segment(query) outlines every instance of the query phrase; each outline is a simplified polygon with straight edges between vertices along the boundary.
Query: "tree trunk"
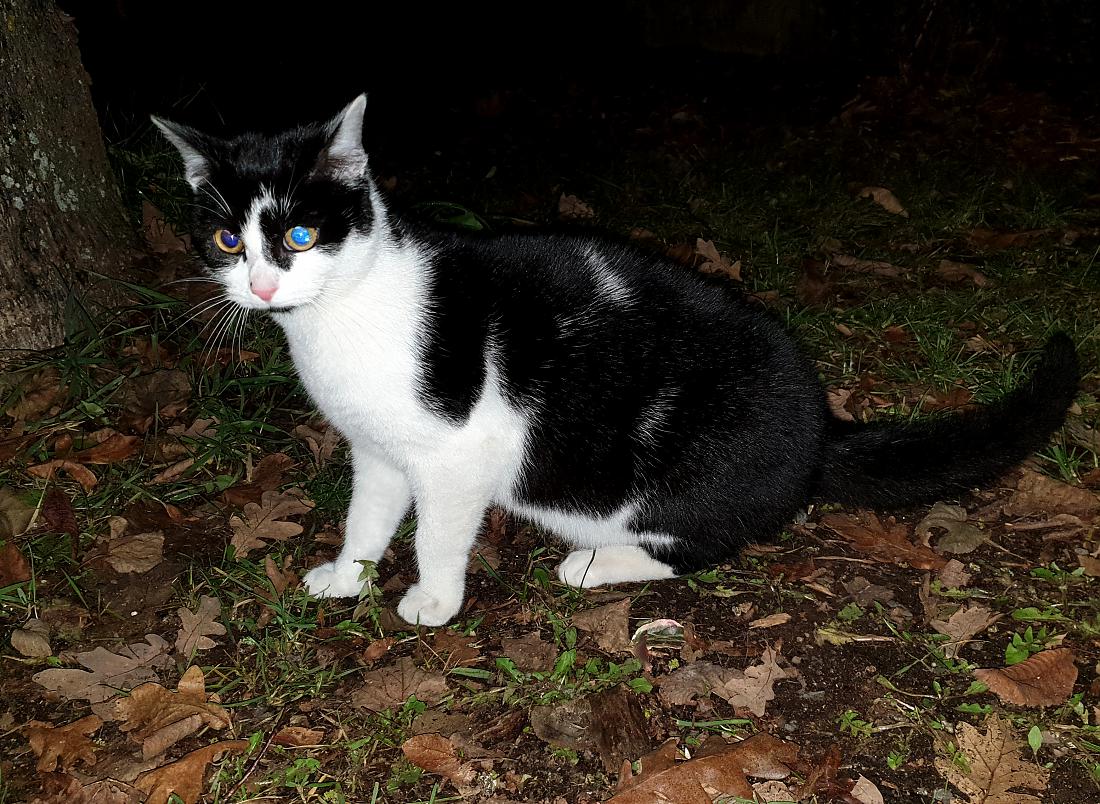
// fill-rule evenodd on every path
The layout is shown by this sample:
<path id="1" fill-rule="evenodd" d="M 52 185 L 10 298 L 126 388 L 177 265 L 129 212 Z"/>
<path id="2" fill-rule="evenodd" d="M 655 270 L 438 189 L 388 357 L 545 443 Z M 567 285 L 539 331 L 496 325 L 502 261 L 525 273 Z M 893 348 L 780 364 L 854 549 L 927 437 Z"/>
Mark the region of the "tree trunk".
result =
<path id="1" fill-rule="evenodd" d="M 110 284 L 96 279 L 92 273 L 116 276 L 129 261 L 133 235 L 124 213 L 89 92 L 90 81 L 81 64 L 75 29 L 51 0 L 0 0 L 0 350 L 45 348 L 57 345 L 82 322 L 87 322 L 85 300 L 110 296 Z M 0 362 L 12 353 L 0 351 Z"/>

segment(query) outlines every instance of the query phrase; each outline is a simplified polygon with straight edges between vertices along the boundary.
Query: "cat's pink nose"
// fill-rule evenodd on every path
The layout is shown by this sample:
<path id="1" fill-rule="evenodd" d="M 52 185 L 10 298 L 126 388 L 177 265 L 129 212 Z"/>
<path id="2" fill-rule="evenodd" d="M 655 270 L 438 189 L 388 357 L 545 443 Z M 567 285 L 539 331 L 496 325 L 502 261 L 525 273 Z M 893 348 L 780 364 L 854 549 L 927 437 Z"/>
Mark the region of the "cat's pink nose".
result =
<path id="1" fill-rule="evenodd" d="M 270 302 L 277 289 L 277 285 L 267 285 L 254 282 L 250 284 L 251 292 L 265 302 Z"/>

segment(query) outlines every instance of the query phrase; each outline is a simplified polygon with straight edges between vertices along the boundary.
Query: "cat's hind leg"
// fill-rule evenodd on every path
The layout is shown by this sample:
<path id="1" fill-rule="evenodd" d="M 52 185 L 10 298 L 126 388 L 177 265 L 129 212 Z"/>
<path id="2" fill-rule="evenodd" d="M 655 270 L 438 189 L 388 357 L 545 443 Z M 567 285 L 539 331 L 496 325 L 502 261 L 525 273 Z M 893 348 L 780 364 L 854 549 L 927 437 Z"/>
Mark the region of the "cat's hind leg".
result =
<path id="1" fill-rule="evenodd" d="M 614 545 L 573 551 L 558 566 L 558 576 L 561 581 L 575 587 L 589 588 L 618 583 L 649 581 L 673 578 L 677 573 L 672 566 L 653 557 L 644 546 L 626 545 Z"/>
<path id="2" fill-rule="evenodd" d="M 353 491 L 346 524 L 344 545 L 335 561 L 325 563 L 307 572 L 303 578 L 304 586 L 313 597 L 353 597 L 358 595 L 363 585 L 359 578 L 362 568 L 358 562 L 362 560 L 379 561 L 411 503 L 410 485 L 401 471 L 372 450 L 353 446 L 351 450 L 353 465 Z"/>

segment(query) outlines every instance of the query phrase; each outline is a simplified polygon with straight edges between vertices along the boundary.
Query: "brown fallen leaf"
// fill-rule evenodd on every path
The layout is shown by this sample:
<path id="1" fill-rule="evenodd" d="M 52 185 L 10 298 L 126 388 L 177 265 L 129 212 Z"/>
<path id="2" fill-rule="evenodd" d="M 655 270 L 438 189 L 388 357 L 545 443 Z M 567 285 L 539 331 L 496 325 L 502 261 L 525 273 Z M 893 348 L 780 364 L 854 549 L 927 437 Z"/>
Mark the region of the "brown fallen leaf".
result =
<path id="1" fill-rule="evenodd" d="M 19 628 L 13 629 L 10 638 L 11 645 L 23 656 L 31 658 L 44 658 L 54 655 L 49 640 L 49 627 L 39 619 L 31 618 Z"/>
<path id="2" fill-rule="evenodd" d="M 959 282 L 969 280 L 977 287 L 981 288 L 990 287 L 993 283 L 975 266 L 945 259 L 941 259 L 936 270 L 936 275 L 949 282 Z"/>
<path id="3" fill-rule="evenodd" d="M 0 539 L 6 540 L 5 549 L 9 546 L 14 547 L 11 543 L 11 539 L 24 533 L 33 518 L 35 509 L 25 501 L 21 494 L 7 486 L 0 486 Z M 0 587 L 7 585 L 2 582 L 3 576 L 3 564 L 0 560 Z"/>
<path id="4" fill-rule="evenodd" d="M 463 762 L 459 757 L 453 742 L 437 733 L 427 733 L 414 736 L 402 743 L 401 748 L 405 756 L 411 763 L 424 770 L 442 776 L 453 784 L 461 792 L 470 790 L 478 772 L 472 764 Z"/>
<path id="5" fill-rule="evenodd" d="M 146 244 L 152 252 L 161 254 L 173 252 L 180 252 L 185 253 L 189 250 L 190 236 L 178 234 L 167 220 L 162 212 L 147 199 L 142 200 L 142 231 Z"/>
<path id="6" fill-rule="evenodd" d="M 979 248 L 990 250 L 1002 250 L 1008 248 L 1026 245 L 1033 241 L 1050 233 L 1051 229 L 1038 229 L 1019 232 L 998 232 L 984 228 L 976 228 L 967 234 L 967 241 L 972 245 Z"/>
<path id="7" fill-rule="evenodd" d="M 102 439 L 93 446 L 70 455 L 70 459 L 79 463 L 105 465 L 119 462 L 133 455 L 137 450 L 140 439 L 136 436 L 127 436 L 112 430 L 102 432 Z"/>
<path id="8" fill-rule="evenodd" d="M 872 186 L 862 187 L 858 194 L 860 198 L 870 198 L 888 212 L 908 218 L 909 213 L 891 191 L 882 187 Z"/>
<path id="9" fill-rule="evenodd" d="M 776 661 L 779 652 L 778 648 L 765 647 L 761 654 L 761 663 L 749 666 L 744 672 L 733 670 L 726 675 L 722 683 L 711 692 L 721 697 L 736 708 L 746 708 L 759 717 L 763 716 L 768 702 L 775 698 L 773 687 L 777 681 L 791 677 L 792 674 L 779 667 Z"/>
<path id="10" fill-rule="evenodd" d="M 89 492 L 94 488 L 98 481 L 95 475 L 85 465 L 66 459 L 54 459 L 49 461 L 26 468 L 28 473 L 42 479 L 49 479 L 58 471 L 64 472 L 81 485 L 85 492 Z"/>
<path id="11" fill-rule="evenodd" d="M 885 526 L 873 512 L 861 511 L 855 515 L 843 514 L 827 514 L 821 517 L 819 522 L 850 542 L 854 548 L 877 561 L 887 563 L 907 564 L 917 569 L 938 570 L 946 564 L 946 560 L 928 548 L 911 543 L 908 538 L 908 529 L 905 524 L 888 521 Z"/>
<path id="12" fill-rule="evenodd" d="M 780 612 L 750 621 L 748 628 L 753 629 L 767 628 L 785 624 L 791 620 L 791 614 Z"/>
<path id="13" fill-rule="evenodd" d="M 587 204 L 574 195 L 562 193 L 559 199 L 558 208 L 559 217 L 565 220 L 582 220 L 595 218 L 595 211 Z"/>
<path id="14" fill-rule="evenodd" d="M 718 795 L 733 795 L 752 800 L 753 792 L 746 776 L 773 779 L 787 778 L 791 773 L 791 765 L 798 764 L 798 748 L 763 732 L 733 745 L 717 744 L 713 752 L 702 753 L 691 760 L 667 765 L 667 752 L 651 763 L 655 771 L 647 774 L 645 761 L 639 776 L 629 778 L 606 804 L 709 804 Z"/>
<path id="15" fill-rule="evenodd" d="M 321 422 L 315 427 L 307 425 L 298 425 L 293 429 L 292 434 L 306 443 L 313 457 L 315 469 L 319 469 L 331 461 L 334 452 L 341 441 L 341 436 L 335 428 L 325 422 Z"/>
<path id="16" fill-rule="evenodd" d="M 482 653 L 478 645 L 478 640 L 459 633 L 446 630 L 441 630 L 436 632 L 432 640 L 431 650 L 443 663 L 444 669 L 448 670 L 453 667 L 463 667 L 475 665 L 482 659 Z"/>
<path id="17" fill-rule="evenodd" d="M 964 645 L 976 635 L 982 633 L 991 625 L 1001 619 L 1002 615 L 992 613 L 990 609 L 980 604 L 971 604 L 961 607 L 950 616 L 947 621 L 934 620 L 929 623 L 937 632 L 951 637 L 951 641 L 944 644 L 946 655 L 950 658 L 955 658 Z"/>
<path id="18" fill-rule="evenodd" d="M 698 698 L 704 698 L 724 682 L 728 669 L 709 662 L 696 661 L 680 667 L 658 680 L 657 689 L 659 697 L 666 705 L 681 706 L 692 704 Z"/>
<path id="19" fill-rule="evenodd" d="M 353 705 L 375 711 L 380 711 L 403 704 L 413 694 L 422 702 L 435 703 L 442 699 L 449 691 L 445 678 L 442 674 L 417 667 L 411 657 L 402 657 L 397 663 L 369 671 L 361 676 L 362 686 L 351 693 L 351 701 Z"/>
<path id="20" fill-rule="evenodd" d="M 95 715 L 89 715 L 65 726 L 55 726 L 49 723 L 33 720 L 26 724 L 24 730 L 31 748 L 38 759 L 36 769 L 39 773 L 52 772 L 60 765 L 66 771 L 79 761 L 90 767 L 96 764 L 95 747 L 89 737 L 102 726 L 103 720 Z"/>
<path id="21" fill-rule="evenodd" d="M 197 609 L 193 612 L 182 606 L 176 611 L 182 623 L 175 642 L 176 652 L 186 660 L 190 660 L 197 651 L 212 649 L 217 644 L 209 637 L 225 635 L 226 627 L 216 620 L 221 612 L 221 602 L 212 596 L 202 595 Z"/>
<path id="22" fill-rule="evenodd" d="M 833 254 L 830 259 L 831 263 L 846 270 L 861 273 L 868 273 L 885 277 L 901 277 L 904 273 L 904 269 L 887 261 L 864 259 L 845 254 Z"/>
<path id="23" fill-rule="evenodd" d="M 723 276 L 738 282 L 742 282 L 741 271 L 741 260 L 731 262 L 720 253 L 712 241 L 700 238 L 696 240 L 695 252 L 703 261 L 698 270 L 702 273 L 706 274 Z"/>
<path id="24" fill-rule="evenodd" d="M 231 516 L 229 523 L 233 531 L 231 542 L 237 557 L 243 557 L 252 549 L 267 546 L 268 542 L 283 541 L 298 535 L 303 531 L 303 527 L 296 523 L 285 521 L 286 517 L 295 516 L 307 513 L 313 509 L 314 503 L 306 498 L 304 491 L 296 487 L 279 492 L 264 491 L 260 503 L 249 503 L 245 505 L 241 516 Z"/>
<path id="25" fill-rule="evenodd" d="M 551 669 L 558 655 L 556 646 L 542 639 L 537 630 L 519 638 L 504 637 L 501 641 L 501 652 L 513 661 L 518 669 L 530 672 L 539 672 Z"/>
<path id="26" fill-rule="evenodd" d="M 157 683 L 146 683 L 131 690 L 130 695 L 115 702 L 114 711 L 117 719 L 121 721 L 120 730 L 130 734 L 131 739 L 142 744 L 143 757 L 148 759 L 163 753 L 178 741 L 192 734 L 204 725 L 214 729 L 221 729 L 231 726 L 230 714 L 206 693 L 204 676 L 200 667 L 191 665 L 182 677 L 174 693 Z"/>
<path id="27" fill-rule="evenodd" d="M 56 533 L 63 533 L 75 538 L 79 538 L 80 532 L 72 502 L 66 493 L 59 487 L 51 484 L 42 501 L 42 514 L 49 528 Z"/>
<path id="28" fill-rule="evenodd" d="M 1039 652 L 1022 662 L 1003 669 L 976 669 L 973 674 L 1004 702 L 1022 706 L 1045 706 L 1063 703 L 1071 694 L 1078 672 L 1074 662 L 1074 652 L 1068 648 L 1056 648 Z"/>
<path id="29" fill-rule="evenodd" d="M 136 780 L 135 787 L 147 793 L 147 804 L 166 802 L 174 794 L 180 798 L 184 804 L 196 804 L 201 797 L 207 766 L 225 752 L 242 753 L 248 750 L 250 741 L 241 739 L 216 743 L 190 752 L 177 761 L 145 773 Z"/>
<path id="30" fill-rule="evenodd" d="M 75 655 L 75 660 L 89 670 L 69 669 L 50 669 L 41 671 L 32 677 L 35 682 L 60 694 L 68 700 L 86 700 L 93 704 L 97 704 L 137 685 L 155 679 L 154 668 L 164 668 L 170 664 L 170 645 L 156 634 L 147 634 L 145 643 L 135 643 L 118 649 L 118 653 L 113 653 L 102 647 Z"/>
<path id="31" fill-rule="evenodd" d="M 111 516 L 108 521 L 110 532 L 108 536 L 97 545 L 97 552 L 111 568 L 120 573 L 146 573 L 163 561 L 164 532 L 159 530 L 132 534 L 126 533 L 129 523 L 123 516 Z"/>
<path id="32" fill-rule="evenodd" d="M 618 601 L 576 613 L 571 616 L 572 623 L 575 627 L 590 634 L 601 649 L 610 654 L 632 652 L 632 645 L 628 624 L 631 603 L 629 597 Z"/>
<path id="33" fill-rule="evenodd" d="M 178 417 L 186 408 L 191 396 L 191 385 L 187 374 L 177 369 L 162 369 L 127 379 L 121 386 L 116 399 L 124 408 L 123 424 L 145 434 L 157 419 L 168 419 Z"/>
<path id="34" fill-rule="evenodd" d="M 235 484 L 224 491 L 222 497 L 227 503 L 239 507 L 244 507 L 250 503 L 261 504 L 264 492 L 274 491 L 284 484 L 284 475 L 295 465 L 292 458 L 284 453 L 279 452 L 265 456 L 255 467 L 248 482 Z"/>
<path id="35" fill-rule="evenodd" d="M 1016 491 L 1004 506 L 1004 514 L 1011 517 L 1024 517 L 1042 513 L 1075 515 L 1084 519 L 1090 519 L 1100 514 L 1100 497 L 1086 489 L 1069 485 L 1053 479 L 1029 469 L 1023 469 L 1017 482 Z"/>
<path id="36" fill-rule="evenodd" d="M 834 417 L 843 421 L 854 422 L 856 420 L 852 413 L 847 410 L 846 406 L 851 398 L 852 394 L 852 390 L 843 388 L 831 388 L 826 391 L 827 404 Z"/>
<path id="37" fill-rule="evenodd" d="M 1025 793 L 1015 791 L 1020 788 L 1041 791 L 1046 789 L 1050 772 L 1036 763 L 1023 760 L 1020 756 L 1022 745 L 1018 745 L 1013 739 L 1010 723 L 995 714 L 986 717 L 984 734 L 967 722 L 956 723 L 955 743 L 967 760 L 965 769 L 948 757 L 938 757 L 934 764 L 946 780 L 968 796 L 967 804 L 1041 804 L 1041 798 Z"/>
<path id="38" fill-rule="evenodd" d="M 185 473 L 196 463 L 196 458 L 189 457 L 178 461 L 168 466 L 152 478 L 149 482 L 153 484 L 162 484 L 171 482 L 182 476 Z"/>
<path id="39" fill-rule="evenodd" d="M 57 772 L 42 774 L 42 784 L 37 796 L 29 800 L 29 804 L 142 804 L 146 797 L 126 783 L 115 779 L 102 779 L 83 784 L 77 779 L 67 774 Z"/>
<path id="40" fill-rule="evenodd" d="M 277 566 L 271 556 L 267 554 L 264 561 L 265 576 L 268 578 L 277 597 L 281 596 L 288 588 L 296 588 L 301 581 L 298 576 L 290 567 L 294 559 L 289 555 L 285 557 L 281 568 Z"/>
<path id="41" fill-rule="evenodd" d="M 32 375 L 25 374 L 16 382 L 15 387 L 7 388 L 8 392 L 17 391 L 17 400 L 4 411 L 17 422 L 35 420 L 41 418 L 55 407 L 55 403 L 61 402 L 67 391 L 57 366 L 51 365 L 36 374 Z"/>
<path id="42" fill-rule="evenodd" d="M 915 526 L 915 535 L 926 545 L 934 527 L 947 531 L 945 535 L 936 542 L 936 551 L 957 554 L 968 554 L 988 540 L 988 533 L 968 521 L 968 513 L 962 506 L 952 505 L 942 502 L 937 502 L 928 513 Z"/>
<path id="43" fill-rule="evenodd" d="M 11 586 L 29 581 L 31 577 L 29 564 L 19 549 L 12 542 L 7 542 L 0 547 L 0 588 Z"/>
<path id="44" fill-rule="evenodd" d="M 311 747 L 323 744 L 325 733 L 322 729 L 314 729 L 298 726 L 288 726 L 283 728 L 274 736 L 273 741 L 276 745 L 287 747 Z"/>
<path id="45" fill-rule="evenodd" d="M 950 559 L 939 572 L 937 577 L 943 588 L 950 589 L 956 589 L 965 588 L 970 580 L 970 574 L 965 571 L 965 565 L 961 562 L 955 559 Z"/>

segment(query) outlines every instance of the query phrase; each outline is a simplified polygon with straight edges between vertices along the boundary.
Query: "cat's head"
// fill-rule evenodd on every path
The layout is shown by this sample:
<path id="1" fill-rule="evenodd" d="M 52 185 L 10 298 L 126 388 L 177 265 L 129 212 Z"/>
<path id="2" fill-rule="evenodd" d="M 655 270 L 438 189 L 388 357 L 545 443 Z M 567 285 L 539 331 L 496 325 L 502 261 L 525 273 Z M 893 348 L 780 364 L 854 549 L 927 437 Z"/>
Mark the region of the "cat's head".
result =
<path id="1" fill-rule="evenodd" d="M 360 95 L 330 122 L 305 125 L 273 136 L 247 134 L 231 139 L 220 139 L 179 124 L 156 118 L 152 120 L 183 156 L 186 177 L 196 195 L 193 240 L 215 279 L 224 286 L 226 296 L 244 308 L 284 312 L 321 300 L 327 294 L 339 294 L 355 281 L 382 209 L 375 201 L 361 136 L 366 98 Z"/>

